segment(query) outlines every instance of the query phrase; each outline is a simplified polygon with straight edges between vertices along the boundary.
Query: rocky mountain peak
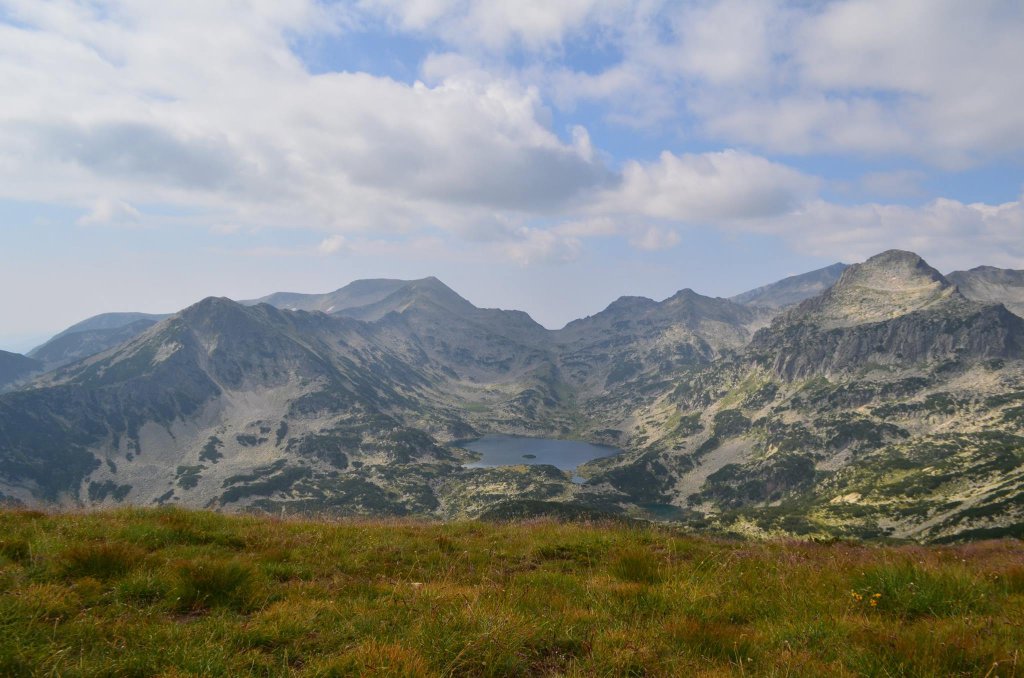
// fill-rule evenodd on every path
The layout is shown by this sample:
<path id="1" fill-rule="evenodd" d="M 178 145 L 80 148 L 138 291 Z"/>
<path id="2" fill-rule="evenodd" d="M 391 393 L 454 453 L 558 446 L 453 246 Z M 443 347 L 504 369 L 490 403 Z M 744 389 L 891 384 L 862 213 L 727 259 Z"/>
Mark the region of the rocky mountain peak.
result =
<path id="1" fill-rule="evenodd" d="M 204 342 L 210 341 L 215 342 L 223 335 L 247 335 L 251 337 L 262 334 L 276 325 L 284 326 L 284 322 L 277 322 L 286 313 L 268 304 L 264 304 L 248 307 L 225 297 L 208 297 L 185 309 L 168 321 L 173 331 L 184 329 L 202 338 Z"/>
<path id="2" fill-rule="evenodd" d="M 408 281 L 390 294 L 376 302 L 362 307 L 348 309 L 340 313 L 362 320 L 375 321 L 392 312 L 404 313 L 410 310 L 419 310 L 432 312 L 438 309 L 461 315 L 477 311 L 476 307 L 434 276 L 421 279 Z"/>
<path id="3" fill-rule="evenodd" d="M 940 273 L 915 253 L 899 250 L 889 250 L 845 269 L 836 284 L 821 296 L 804 302 L 795 310 L 798 315 L 810 316 L 824 327 L 844 327 L 888 320 L 938 304 L 958 295 L 955 287 Z"/>
<path id="4" fill-rule="evenodd" d="M 407 285 L 407 289 L 416 294 L 430 296 L 434 298 L 456 303 L 460 305 L 466 305 L 470 303 L 437 278 L 432 276 L 412 281 Z"/>
<path id="5" fill-rule="evenodd" d="M 610 313 L 632 312 L 642 310 L 647 310 L 658 306 L 657 302 L 649 298 L 641 296 L 621 296 L 607 306 L 604 312 Z"/>
<path id="6" fill-rule="evenodd" d="M 176 316 L 189 321 L 201 320 L 209 318 L 213 318 L 244 312 L 242 306 L 233 300 L 223 297 L 215 297 L 211 296 L 203 299 L 184 309 Z"/>
<path id="7" fill-rule="evenodd" d="M 939 271 L 930 266 L 925 260 L 915 253 L 903 250 L 891 249 L 871 257 L 862 263 L 851 266 L 841 275 L 837 285 L 848 284 L 859 284 L 885 290 L 899 291 L 911 287 L 936 283 L 945 286 L 950 285 Z"/>
<path id="8" fill-rule="evenodd" d="M 692 300 L 707 298 L 690 288 L 682 288 L 665 301 L 694 301 Z"/>

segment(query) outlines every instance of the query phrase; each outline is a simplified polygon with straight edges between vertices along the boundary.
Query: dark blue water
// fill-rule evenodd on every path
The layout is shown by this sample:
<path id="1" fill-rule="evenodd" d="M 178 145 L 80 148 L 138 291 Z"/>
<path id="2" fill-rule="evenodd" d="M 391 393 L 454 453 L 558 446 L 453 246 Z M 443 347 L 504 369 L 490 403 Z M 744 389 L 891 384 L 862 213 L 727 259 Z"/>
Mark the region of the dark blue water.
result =
<path id="1" fill-rule="evenodd" d="M 615 448 L 578 441 L 537 438 L 503 435 L 488 435 L 479 439 L 461 444 L 461 446 L 482 455 L 482 459 L 465 465 L 470 468 L 477 468 L 518 465 L 552 465 L 562 470 L 575 472 L 577 467 L 593 459 L 615 455 L 622 451 Z M 584 479 L 573 474 L 573 482 L 584 482 Z"/>

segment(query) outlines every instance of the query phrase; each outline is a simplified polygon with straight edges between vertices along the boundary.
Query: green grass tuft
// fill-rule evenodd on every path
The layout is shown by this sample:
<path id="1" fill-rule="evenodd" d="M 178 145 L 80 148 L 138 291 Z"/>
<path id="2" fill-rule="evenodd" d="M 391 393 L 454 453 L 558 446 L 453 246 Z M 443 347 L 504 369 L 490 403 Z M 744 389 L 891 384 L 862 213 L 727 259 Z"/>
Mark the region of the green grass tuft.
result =
<path id="1" fill-rule="evenodd" d="M 616 555 L 611 564 L 610 571 L 614 576 L 623 581 L 653 585 L 661 581 L 659 562 L 657 558 L 646 549 L 635 547 L 631 547 Z"/>
<path id="2" fill-rule="evenodd" d="M 72 578 L 83 578 L 87 577 L 103 580 L 116 579 L 130 572 L 142 559 L 142 553 L 133 546 L 121 543 L 102 542 L 104 543 L 73 545 L 60 554 L 61 569 L 65 576 Z"/>
<path id="3" fill-rule="evenodd" d="M 896 563 L 871 567 L 856 581 L 854 589 L 862 598 L 861 602 L 880 611 L 908 618 L 929 616 L 946 617 L 983 612 L 988 609 L 992 588 L 990 584 L 963 568 L 951 567 L 936 571 L 910 563 Z"/>
<path id="4" fill-rule="evenodd" d="M 1019 676 L 1024 644 L 1024 544 L 1015 539 L 936 547 L 859 545 L 855 543 L 747 542 L 698 538 L 658 526 L 554 521 L 428 523 L 411 520 L 299 520 L 168 509 L 123 509 L 93 513 L 37 515 L 0 510 L 0 674 L 91 676 L 471 676 L 793 676 Z"/>
<path id="5" fill-rule="evenodd" d="M 249 609 L 254 601 L 255 583 L 256 578 L 254 569 L 250 565 L 236 560 L 221 561 L 205 558 L 179 563 L 176 568 L 177 584 L 174 593 L 176 606 L 183 611 L 197 611 L 220 607 L 241 611 Z"/>
<path id="6" fill-rule="evenodd" d="M 14 562 L 26 562 L 31 556 L 31 550 L 29 542 L 23 538 L 13 537 L 0 538 L 0 556 Z"/>

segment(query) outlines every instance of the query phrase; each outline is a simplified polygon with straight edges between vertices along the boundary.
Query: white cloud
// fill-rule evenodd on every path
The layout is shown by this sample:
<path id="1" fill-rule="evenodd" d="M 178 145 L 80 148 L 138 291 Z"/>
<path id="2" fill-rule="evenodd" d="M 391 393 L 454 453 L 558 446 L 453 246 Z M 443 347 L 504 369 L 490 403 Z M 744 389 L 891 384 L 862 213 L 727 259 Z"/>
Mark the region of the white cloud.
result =
<path id="1" fill-rule="evenodd" d="M 530 76 L 543 83 L 553 102 L 568 110 L 588 99 L 608 106 L 607 119 L 634 125 L 679 129 L 688 136 L 783 153 L 855 153 L 869 155 L 908 154 L 942 167 L 961 168 L 1024 152 L 1024 82 L 1014 66 L 1024 62 L 1024 7 L 1018 2 L 1003 0 L 830 0 L 811 4 L 797 0 L 716 0 L 685 2 L 655 0 L 633 4 L 631 12 L 589 14 L 595 44 L 611 43 L 623 56 L 601 70 L 573 70 L 560 63 L 531 67 Z M 578 24 L 563 26 L 563 38 Z M 462 40 L 472 40 L 475 33 L 467 31 Z"/>
<path id="2" fill-rule="evenodd" d="M 1018 3 L 984 1 L 967 3 L 944 0 L 923 2 L 919 0 L 900 4 L 860 1 L 836 6 L 808 24 L 802 35 L 813 36 L 800 56 L 808 81 L 828 90 L 889 92 L 895 99 L 889 109 L 897 116 L 886 125 L 903 124 L 911 131 L 907 145 L 896 150 L 915 152 L 915 145 L 927 157 L 946 164 L 957 164 L 1020 151 L 1024 146 L 1024 120 L 1016 113 L 1024 103 L 1024 83 L 1009 65 L 1024 62 L 1024 11 Z"/>
<path id="3" fill-rule="evenodd" d="M 709 82 L 721 85 L 739 84 L 744 85 L 767 79 L 773 69 L 771 46 L 771 35 L 780 19 L 778 3 L 770 0 L 723 0 L 715 3 L 696 3 L 684 7 L 673 19 L 674 28 L 680 39 L 652 53 L 658 66 L 667 70 L 676 69 Z"/>
<path id="4" fill-rule="evenodd" d="M 819 181 L 783 165 L 737 150 L 679 156 L 665 151 L 655 163 L 629 162 L 624 169 L 621 185 L 605 194 L 599 208 L 614 212 L 641 214 L 649 217 L 690 222 L 705 222 L 771 216 L 788 212 L 814 194 Z"/>
<path id="5" fill-rule="evenodd" d="M 476 0 L 361 0 L 360 5 L 364 8 L 387 17 L 393 25 L 407 30 L 428 32 L 439 35 L 450 42 L 464 46 L 477 46 L 489 49 L 503 49 L 515 42 L 531 49 L 543 49 L 561 43 L 565 36 L 586 26 L 607 25 L 629 13 L 632 3 L 625 0 Z"/>
<path id="6" fill-rule="evenodd" d="M 0 24 L 0 86 L 6 93 L 0 116 L 0 197 L 81 203 L 95 195 L 122 194 L 137 204 L 156 202 L 208 211 L 214 222 L 300 227 L 345 232 L 376 230 L 401 232 L 485 218 L 495 211 L 526 215 L 563 208 L 613 177 L 596 156 L 585 130 L 577 128 L 566 141 L 552 131 L 538 90 L 509 79 L 454 73 L 429 84 L 408 84 L 363 73 L 310 74 L 288 46 L 293 35 L 339 30 L 342 18 L 312 0 L 271 2 L 244 10 L 227 1 L 175 3 L 173 9 L 159 3 L 110 2 L 102 5 L 69 1 L 7 3 L 7 12 L 19 24 Z"/>
<path id="7" fill-rule="evenodd" d="M 609 237 L 623 234 L 625 225 L 623 221 L 606 216 L 601 216 L 590 218 L 580 219 L 563 222 L 557 225 L 554 230 L 565 236 L 578 238 Z"/>
<path id="8" fill-rule="evenodd" d="M 632 246 L 638 249 L 652 251 L 668 249 L 677 245 L 680 241 L 680 237 L 677 231 L 673 229 L 664 227 L 650 226 L 633 236 L 629 241 Z"/>
<path id="9" fill-rule="evenodd" d="M 762 155 L 773 150 L 798 153 L 912 154 L 941 165 L 956 166 L 1024 152 L 1024 81 L 1010 65 L 1024 62 L 1024 11 L 1009 2 L 834 0 L 830 2 L 615 0 L 375 0 L 327 5 L 311 0 L 258 0 L 242 8 L 228 0 L 192 0 L 172 3 L 0 0 L 0 75 L 0 197 L 94 206 L 79 223 L 139 223 L 138 206 L 161 203 L 218 232 L 287 226 L 319 232 L 303 255 L 382 250 L 387 242 L 430 236 L 470 243 L 525 263 L 573 260 L 592 238 L 617 238 L 640 250 L 666 249 L 678 244 L 680 228 L 695 224 L 779 234 L 811 254 L 869 253 L 895 244 L 933 251 L 967 237 L 980 262 L 1019 259 L 1020 205 L 973 205 L 937 200 L 922 208 L 880 204 L 841 206 L 819 199 L 820 180 Z M 294 42 L 339 33 L 382 16 L 395 31 L 415 31 L 445 48 L 420 64 L 423 82 L 408 83 L 360 72 L 311 73 L 292 49 Z M 549 104 L 565 112 L 585 101 L 600 101 L 612 121 L 671 128 L 671 148 L 655 159 L 610 158 L 586 128 L 552 115 Z M 914 172 L 868 172 L 856 188 L 876 200 L 920 195 L 921 177 Z M 602 67 L 576 72 L 561 55 L 580 46 L 600 51 Z M 685 153 L 687 146 L 725 150 Z"/>
<path id="10" fill-rule="evenodd" d="M 840 205 L 820 200 L 811 201 L 788 214 L 772 218 L 733 223 L 731 229 L 772 234 L 785 238 L 795 250 L 810 254 L 856 262 L 888 248 L 900 248 L 915 251 L 942 270 L 975 266 L 981 263 L 1014 268 L 1024 268 L 1024 197 L 1019 200 L 996 205 L 981 203 L 966 204 L 958 201 L 939 198 L 919 207 L 889 204 Z"/>
<path id="11" fill-rule="evenodd" d="M 517 239 L 503 244 L 500 247 L 504 254 L 523 266 L 545 263 L 552 263 L 574 261 L 579 255 L 583 245 L 578 238 L 561 234 L 554 230 L 548 230 L 536 228 L 524 228 L 519 231 Z"/>
<path id="12" fill-rule="evenodd" d="M 101 198 L 96 200 L 88 213 L 78 219 L 77 224 L 85 226 L 100 225 L 126 227 L 137 226 L 141 220 L 141 214 L 138 209 L 124 201 L 107 198 Z"/>
<path id="13" fill-rule="evenodd" d="M 348 244 L 347 239 L 341 235 L 333 235 L 321 241 L 318 247 L 318 251 L 322 254 L 327 255 L 335 254 L 346 249 Z"/>

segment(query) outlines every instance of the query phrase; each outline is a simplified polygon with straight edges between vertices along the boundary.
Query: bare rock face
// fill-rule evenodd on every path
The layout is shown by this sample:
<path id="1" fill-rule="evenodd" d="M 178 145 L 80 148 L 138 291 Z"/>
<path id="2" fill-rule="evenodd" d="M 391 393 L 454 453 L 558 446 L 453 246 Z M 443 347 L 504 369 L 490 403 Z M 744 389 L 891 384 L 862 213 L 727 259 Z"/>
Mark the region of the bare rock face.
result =
<path id="1" fill-rule="evenodd" d="M 1000 306 L 985 306 L 964 300 L 957 303 L 950 303 L 935 311 L 917 311 L 885 321 L 866 323 L 849 327 L 825 329 L 810 324 L 792 323 L 776 326 L 755 338 L 751 348 L 766 351 L 774 372 L 790 380 L 821 374 L 825 375 L 854 370 L 870 364 L 908 367 L 951 360 L 974 360 L 1000 358 L 1020 358 L 1024 353 L 1024 322 Z"/>
<path id="2" fill-rule="evenodd" d="M 1004 358 L 1017 358 L 1024 355 L 1024 322 L 1001 307 L 966 300 L 948 280 L 914 253 L 892 250 L 846 269 L 837 284 L 819 297 L 808 300 L 777 318 L 771 327 L 756 334 L 750 348 L 778 374 L 788 379 L 853 370 L 868 364 L 906 366 L 950 360 Z"/>
<path id="3" fill-rule="evenodd" d="M 846 269 L 835 285 L 820 296 L 803 303 L 794 313 L 811 321 L 825 329 L 847 327 L 889 320 L 942 303 L 956 296 L 955 287 L 938 272 L 916 254 L 892 249 Z"/>
<path id="4" fill-rule="evenodd" d="M 1024 526 L 1024 320 L 1002 306 L 1014 298 L 1016 272 L 976 269 L 947 279 L 912 252 L 889 251 L 846 269 L 840 265 L 768 286 L 746 304 L 683 290 L 663 301 L 625 296 L 598 313 L 551 332 L 522 312 L 477 308 L 433 277 L 414 281 L 364 280 L 327 295 L 273 295 L 261 303 L 209 298 L 165 319 L 112 318 L 68 332 L 78 349 L 97 352 L 11 388 L 0 396 L 0 501 L 78 506 L 177 504 L 232 510 L 299 511 L 384 515 L 479 516 L 516 500 L 660 520 L 743 533 L 896 536 L 930 540 L 1021 534 Z M 554 467 L 467 469 L 469 454 L 451 442 L 492 432 L 581 439 L 618 445 L 625 451 L 582 467 L 582 486 Z M 109 347 L 105 332 L 125 332 L 125 340 Z M 14 368 L 34 369 L 32 361 L 14 355 Z"/>
<path id="5" fill-rule="evenodd" d="M 1024 270 L 1001 269 L 989 266 L 981 266 L 965 271 L 958 271 L 948 274 L 947 279 L 954 284 L 965 297 L 972 300 L 992 304 L 1001 303 L 1018 316 L 1024 317 Z"/>
<path id="6" fill-rule="evenodd" d="M 554 334 L 559 348 L 559 360 L 567 376 L 577 387 L 593 392 L 603 392 L 628 386 L 629 382 L 646 374 L 671 372 L 687 366 L 708 363 L 723 353 L 740 349 L 748 342 L 753 331 L 765 323 L 771 314 L 763 309 L 749 308 L 726 299 L 706 297 L 687 288 L 660 302 L 641 297 L 622 297 L 597 314 L 572 322 Z"/>

